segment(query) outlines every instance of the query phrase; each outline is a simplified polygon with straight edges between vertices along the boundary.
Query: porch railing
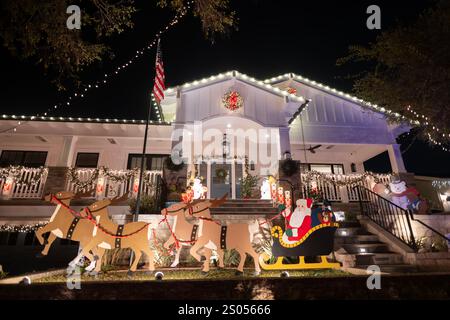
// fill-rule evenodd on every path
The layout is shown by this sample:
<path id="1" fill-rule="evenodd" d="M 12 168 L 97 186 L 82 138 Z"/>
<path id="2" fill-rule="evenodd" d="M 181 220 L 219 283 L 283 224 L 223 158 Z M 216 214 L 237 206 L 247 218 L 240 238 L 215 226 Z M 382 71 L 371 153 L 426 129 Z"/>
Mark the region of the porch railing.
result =
<path id="1" fill-rule="evenodd" d="M 357 186 L 353 188 L 357 193 L 359 198 L 361 213 L 386 231 L 393 235 L 402 242 L 407 245 L 415 251 L 417 251 L 417 246 L 411 223 L 410 212 L 400 207 L 386 199 L 364 187 L 365 186 Z"/>
<path id="2" fill-rule="evenodd" d="M 137 194 L 138 183 L 137 179 L 138 175 L 137 171 L 131 170 L 109 170 L 107 175 L 103 175 L 96 169 L 77 169 L 75 173 L 78 179 L 75 181 L 68 179 L 66 189 L 75 193 L 86 191 L 90 189 L 95 189 L 94 197 L 99 198 L 112 198 L 117 196 L 121 196 L 127 193 L 135 195 Z M 162 170 L 147 170 L 144 174 L 144 181 L 142 194 L 151 196 L 160 197 L 160 192 L 159 188 L 162 175 Z"/>
<path id="3" fill-rule="evenodd" d="M 360 174 L 351 174 L 347 175 L 335 174 L 327 174 L 325 179 L 318 175 L 311 178 L 307 173 L 302 173 L 301 178 L 302 182 L 301 186 L 303 195 L 309 194 L 308 189 L 313 182 L 317 189 L 323 196 L 323 197 L 329 201 L 342 202 L 355 202 L 359 201 L 358 193 L 354 186 L 361 186 L 370 189 L 373 182 L 370 176 L 365 177 L 362 179 L 358 179 L 364 175 Z M 391 175 L 375 174 L 374 175 L 380 183 L 387 184 L 391 181 Z M 304 182 L 309 178 L 310 185 Z"/>
<path id="4" fill-rule="evenodd" d="M 0 197 L 3 199 L 37 199 L 42 198 L 48 173 L 48 169 L 44 168 L 9 167 L 11 168 L 0 168 L 2 171 L 2 175 L 0 175 Z"/>

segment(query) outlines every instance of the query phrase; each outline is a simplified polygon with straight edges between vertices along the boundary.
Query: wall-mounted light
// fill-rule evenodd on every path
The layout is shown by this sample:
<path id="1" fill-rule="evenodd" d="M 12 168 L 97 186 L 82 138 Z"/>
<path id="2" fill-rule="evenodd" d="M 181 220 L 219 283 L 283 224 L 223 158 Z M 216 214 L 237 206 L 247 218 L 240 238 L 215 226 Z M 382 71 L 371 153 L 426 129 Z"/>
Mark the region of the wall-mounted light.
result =
<path id="1" fill-rule="evenodd" d="M 285 160 L 292 159 L 292 157 L 291 152 L 287 150 L 287 151 L 284 152 L 284 158 Z"/>

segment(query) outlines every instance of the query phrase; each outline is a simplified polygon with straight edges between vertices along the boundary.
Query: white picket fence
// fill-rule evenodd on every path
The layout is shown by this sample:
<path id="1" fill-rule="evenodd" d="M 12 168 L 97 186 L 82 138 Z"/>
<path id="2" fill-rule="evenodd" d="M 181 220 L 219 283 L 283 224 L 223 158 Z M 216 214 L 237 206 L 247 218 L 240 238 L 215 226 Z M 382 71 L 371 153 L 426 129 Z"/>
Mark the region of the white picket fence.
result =
<path id="1" fill-rule="evenodd" d="M 39 180 L 32 184 L 32 182 L 36 176 L 40 173 L 42 169 L 38 168 L 24 168 L 20 170 L 20 174 L 14 179 L 8 177 L 0 178 L 0 194 L 1 198 L 8 199 L 40 199 L 43 195 L 45 185 L 47 178 L 48 172 L 45 168 Z M 19 181 L 22 183 L 17 183 Z"/>
<path id="2" fill-rule="evenodd" d="M 312 180 L 325 198 L 330 201 L 341 202 L 351 202 L 359 200 L 358 193 L 354 187 L 357 185 L 361 185 L 369 189 L 372 189 L 373 179 L 374 178 L 368 177 L 359 182 L 351 183 L 351 181 L 355 181 L 355 178 L 361 177 L 361 174 L 338 175 L 334 174 L 330 174 L 326 177 L 332 181 L 323 180 L 319 175 Z M 391 180 L 391 176 L 383 174 L 378 175 L 374 174 L 380 182 L 387 185 Z M 308 194 L 308 186 L 304 183 L 306 179 L 306 174 L 302 173 L 301 175 L 302 183 L 302 190 L 303 194 Z M 338 182 L 350 183 L 344 186 L 338 186 L 331 181 Z"/>
<path id="3" fill-rule="evenodd" d="M 136 195 L 137 185 L 136 179 L 138 178 L 139 172 L 137 172 L 135 176 L 129 176 L 130 170 L 112 170 L 108 172 L 116 177 L 126 177 L 126 179 L 120 179 L 119 181 L 112 179 L 107 176 L 102 176 L 101 174 L 88 185 L 81 189 L 75 182 L 68 180 L 66 190 L 76 193 L 79 192 L 84 192 L 90 189 L 95 189 L 95 194 L 93 195 L 97 198 L 111 198 L 123 195 L 127 193 Z M 144 173 L 145 180 L 149 183 L 144 183 L 143 190 L 143 194 L 154 196 L 156 191 L 158 176 L 162 176 L 162 171 L 158 170 L 149 170 Z M 90 181 L 96 170 L 94 169 L 77 169 L 76 174 L 79 181 L 84 182 Z"/>

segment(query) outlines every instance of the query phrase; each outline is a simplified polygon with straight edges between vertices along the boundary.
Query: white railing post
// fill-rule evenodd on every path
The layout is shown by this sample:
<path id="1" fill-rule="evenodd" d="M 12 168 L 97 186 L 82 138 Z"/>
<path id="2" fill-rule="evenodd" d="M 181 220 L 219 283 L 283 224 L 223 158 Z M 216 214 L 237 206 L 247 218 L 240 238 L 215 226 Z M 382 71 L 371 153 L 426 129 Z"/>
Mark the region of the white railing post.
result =
<path id="1" fill-rule="evenodd" d="M 105 198 L 107 178 L 99 173 L 99 175 L 97 179 L 95 192 L 95 197 L 97 200 L 101 200 Z"/>
<path id="2" fill-rule="evenodd" d="M 2 191 L 1 198 L 6 200 L 12 198 L 14 187 L 14 178 L 10 175 L 9 175 L 2 184 Z"/>

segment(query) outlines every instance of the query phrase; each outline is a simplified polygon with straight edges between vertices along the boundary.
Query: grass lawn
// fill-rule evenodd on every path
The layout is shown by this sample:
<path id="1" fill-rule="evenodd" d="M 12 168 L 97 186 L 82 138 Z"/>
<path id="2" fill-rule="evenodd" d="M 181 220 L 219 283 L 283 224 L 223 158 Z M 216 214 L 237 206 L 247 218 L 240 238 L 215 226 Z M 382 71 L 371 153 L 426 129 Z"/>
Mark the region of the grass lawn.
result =
<path id="1" fill-rule="evenodd" d="M 212 268 L 208 275 L 202 275 L 199 269 L 168 269 L 156 270 L 164 272 L 164 280 L 210 280 L 244 279 L 267 278 L 279 278 L 281 271 L 262 271 L 258 278 L 252 275 L 253 269 L 246 269 L 243 276 L 235 276 L 235 269 L 226 269 L 220 270 Z M 128 278 L 126 270 L 118 270 L 116 271 L 109 271 L 102 273 L 95 277 L 84 274 L 81 276 L 82 281 L 155 281 L 154 274 L 150 275 L 143 270 L 138 270 L 132 278 Z M 289 274 L 291 278 L 316 278 L 345 277 L 354 275 L 338 270 L 307 270 L 303 271 L 291 270 Z M 34 280 L 33 283 L 51 283 L 66 282 L 67 278 L 65 274 L 52 276 Z"/>

